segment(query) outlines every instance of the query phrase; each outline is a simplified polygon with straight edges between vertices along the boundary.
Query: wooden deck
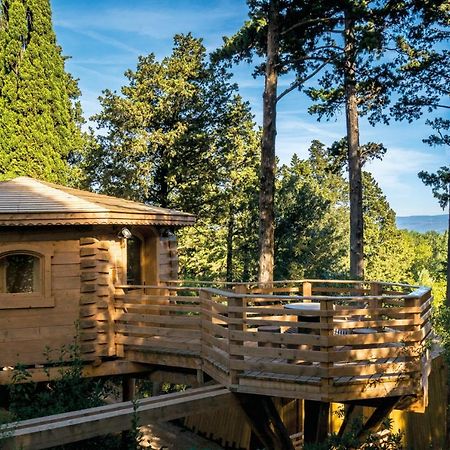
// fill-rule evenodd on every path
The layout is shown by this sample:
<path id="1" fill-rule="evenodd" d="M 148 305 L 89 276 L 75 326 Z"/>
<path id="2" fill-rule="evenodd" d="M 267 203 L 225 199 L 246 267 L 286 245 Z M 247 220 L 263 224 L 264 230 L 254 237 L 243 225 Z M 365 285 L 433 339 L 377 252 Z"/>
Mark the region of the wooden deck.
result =
<path id="1" fill-rule="evenodd" d="M 430 359 L 426 344 L 431 330 L 430 319 L 432 298 L 429 288 L 384 283 L 308 280 L 299 282 L 284 282 L 265 289 L 247 285 L 236 285 L 231 289 L 201 288 L 175 285 L 167 287 L 133 286 L 117 286 L 115 300 L 115 335 L 117 354 L 132 362 L 200 369 L 232 391 L 311 400 L 339 402 L 397 396 L 421 397 L 426 387 Z M 312 304 L 300 310 L 285 308 L 290 303 Z"/>

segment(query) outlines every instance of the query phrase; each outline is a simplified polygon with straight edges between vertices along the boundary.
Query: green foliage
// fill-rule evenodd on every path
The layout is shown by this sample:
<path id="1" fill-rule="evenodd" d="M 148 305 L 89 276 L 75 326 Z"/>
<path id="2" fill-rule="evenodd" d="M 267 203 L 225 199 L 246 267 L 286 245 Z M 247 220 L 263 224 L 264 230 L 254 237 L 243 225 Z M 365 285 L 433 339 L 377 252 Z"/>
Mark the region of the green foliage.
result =
<path id="1" fill-rule="evenodd" d="M 318 444 L 306 444 L 303 450 L 346 450 L 350 449 L 359 450 L 403 450 L 404 448 L 402 444 L 403 434 L 401 431 L 394 432 L 392 421 L 388 419 L 382 424 L 380 431 L 384 434 L 381 440 L 379 433 L 371 433 L 362 441 L 358 436 L 362 427 L 362 420 L 353 420 L 350 426 L 350 430 L 339 437 L 336 433 L 332 433 L 325 442 Z"/>
<path id="2" fill-rule="evenodd" d="M 106 89 L 100 99 L 102 111 L 94 117 L 100 129 L 106 133 L 98 138 L 98 144 L 86 155 L 84 163 L 91 186 L 99 186 L 101 191 L 166 207 L 175 207 L 199 214 L 203 212 L 205 198 L 214 195 L 218 180 L 216 168 L 220 166 L 224 150 L 217 141 L 218 128 L 225 122 L 233 97 L 233 86 L 228 83 L 228 76 L 224 70 L 207 64 L 205 49 L 201 41 L 189 35 L 175 35 L 173 53 L 158 63 L 154 54 L 139 58 L 136 71 L 127 70 L 126 75 L 130 83 L 122 87 L 121 95 Z"/>
<path id="3" fill-rule="evenodd" d="M 258 218 L 256 208 L 259 135 L 254 129 L 253 117 L 248 106 L 228 81 L 229 76 L 224 69 L 207 63 L 205 49 L 200 40 L 189 35 L 175 35 L 173 54 L 158 62 L 153 54 L 139 58 L 137 70 L 126 72 L 130 84 L 123 87 L 121 95 L 106 90 L 101 100 L 103 111 L 94 118 L 105 132 L 84 156 L 82 163 L 87 172 L 89 185 L 107 193 L 172 208 L 177 208 L 197 214 L 197 226 L 179 231 L 179 250 L 183 278 L 224 279 L 243 279 L 253 275 L 254 269 L 249 262 L 254 260 L 254 235 Z"/>
<path id="4" fill-rule="evenodd" d="M 387 200 L 382 191 L 370 173 L 363 171 L 363 184 L 364 188 L 363 205 L 365 240 L 364 250 L 366 265 L 365 270 L 366 278 L 373 280 L 385 280 L 402 282 L 408 282 L 409 274 L 410 259 L 412 255 L 405 252 L 405 245 L 402 234 L 396 227 L 395 216 L 395 212 L 391 209 Z"/>
<path id="5" fill-rule="evenodd" d="M 52 28 L 50 0 L 1 0 L 0 5 L 0 178 L 5 179 L 25 175 L 65 184 L 74 180 L 68 162 L 83 146 L 83 139 L 79 126 L 82 119 L 79 105 L 76 101 L 79 91 L 76 82 L 64 69 L 64 59 Z"/>
<path id="6" fill-rule="evenodd" d="M 47 350 L 47 362 L 46 367 L 59 367 L 59 377 L 51 380 L 48 372 L 49 381 L 42 383 L 35 383 L 30 381 L 31 375 L 25 366 L 18 365 L 14 370 L 12 384 L 8 386 L 10 403 L 10 414 L 14 420 L 23 420 L 89 408 L 103 405 L 106 397 L 111 394 L 115 385 L 109 380 L 104 379 L 96 380 L 82 377 L 83 363 L 79 355 L 79 346 L 75 343 L 69 346 L 64 346 L 59 350 L 56 359 L 52 358 L 53 351 Z M 77 443 L 66 445 L 56 449 L 76 450 L 82 447 L 85 450 L 94 450 L 99 448 L 107 448 L 112 450 L 120 448 L 120 439 L 114 436 L 105 436 Z"/>
<path id="7" fill-rule="evenodd" d="M 437 172 L 433 174 L 423 171 L 419 172 L 419 178 L 423 181 L 425 185 L 432 187 L 433 196 L 439 201 L 440 206 L 444 209 L 450 204 L 450 166 L 448 167 L 441 167 Z"/>
<path id="8" fill-rule="evenodd" d="M 220 162 L 215 169 L 219 182 L 215 187 L 213 197 L 205 200 L 209 205 L 194 227 L 185 229 L 179 231 L 179 254 L 184 277 L 193 278 L 235 281 L 253 279 L 256 275 L 257 234 L 258 222 L 258 198 L 259 134 L 254 131 L 252 118 L 247 104 L 243 103 L 239 97 L 235 97 L 232 102 L 223 122 L 217 132 L 217 141 L 223 150 Z"/>
<path id="9" fill-rule="evenodd" d="M 320 142 L 314 141 L 310 148 L 310 159 L 302 161 L 295 154 L 289 166 L 285 165 L 279 170 L 276 197 L 277 214 L 275 235 L 276 247 L 276 279 L 300 279 L 304 277 L 323 278 L 340 275 L 345 271 L 347 224 L 347 210 L 344 204 L 346 185 L 342 177 L 330 171 L 325 148 Z"/>
<path id="10" fill-rule="evenodd" d="M 45 385 L 29 382 L 30 374 L 23 366 L 16 367 L 13 376 L 13 384 L 9 385 L 10 405 L 10 410 L 18 419 L 22 420 L 97 406 L 101 405 L 107 392 L 107 385 L 102 381 L 95 381 L 82 377 L 82 365 L 77 345 L 73 345 L 60 348 L 57 359 L 53 359 L 50 351 L 47 352 L 47 366 L 62 367 L 59 371 L 59 379 L 48 381 Z"/>

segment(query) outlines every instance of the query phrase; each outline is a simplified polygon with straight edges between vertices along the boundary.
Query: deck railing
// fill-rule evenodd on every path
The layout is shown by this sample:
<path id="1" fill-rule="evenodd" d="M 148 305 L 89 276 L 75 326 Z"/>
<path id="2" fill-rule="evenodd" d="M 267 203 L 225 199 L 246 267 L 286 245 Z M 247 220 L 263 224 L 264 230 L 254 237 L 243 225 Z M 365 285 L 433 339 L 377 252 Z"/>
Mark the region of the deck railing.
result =
<path id="1" fill-rule="evenodd" d="M 239 391 L 306 398 L 314 400 L 337 401 L 385 396 L 420 395 L 426 382 L 428 357 L 426 342 L 431 330 L 430 319 L 432 296 L 429 288 L 390 283 L 313 280 L 277 282 L 270 286 L 235 284 L 228 289 L 180 286 L 178 282 L 166 287 L 136 286 L 119 286 L 115 301 L 116 311 L 116 342 L 126 355 L 128 350 L 197 357 L 203 370 L 222 384 Z M 302 304 L 301 309 L 286 307 L 293 304 Z"/>

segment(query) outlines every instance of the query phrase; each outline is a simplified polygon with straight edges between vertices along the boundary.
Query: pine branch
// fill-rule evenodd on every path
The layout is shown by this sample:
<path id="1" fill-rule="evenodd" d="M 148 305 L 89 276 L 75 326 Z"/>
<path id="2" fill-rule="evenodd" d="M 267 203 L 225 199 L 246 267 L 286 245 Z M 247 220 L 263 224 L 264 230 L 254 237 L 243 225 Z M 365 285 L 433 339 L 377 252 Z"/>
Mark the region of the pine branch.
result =
<path id="1" fill-rule="evenodd" d="M 278 96 L 276 101 L 278 102 L 280 100 L 286 95 L 307 81 L 312 78 L 318 73 L 328 64 L 331 62 L 332 58 L 330 58 L 327 60 L 316 69 L 308 76 L 305 78 L 301 80 L 299 80 L 291 84 L 291 86 L 284 91 Z"/>

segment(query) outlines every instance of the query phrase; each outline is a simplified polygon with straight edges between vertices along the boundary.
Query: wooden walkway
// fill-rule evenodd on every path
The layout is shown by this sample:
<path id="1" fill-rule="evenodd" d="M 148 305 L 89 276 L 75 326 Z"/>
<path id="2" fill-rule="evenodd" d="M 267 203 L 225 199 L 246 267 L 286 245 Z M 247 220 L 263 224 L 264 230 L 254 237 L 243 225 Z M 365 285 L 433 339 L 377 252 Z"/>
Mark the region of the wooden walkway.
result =
<path id="1" fill-rule="evenodd" d="M 132 402 L 117 403 L 100 407 L 28 420 L 15 423 L 3 429 L 4 434 L 11 437 L 1 445 L 3 450 L 11 450 L 19 448 L 25 450 L 38 450 L 66 444 L 108 434 L 114 434 L 131 428 L 133 419 L 137 418 L 139 425 L 145 425 L 152 422 L 165 421 L 187 416 L 194 413 L 204 412 L 234 406 L 235 400 L 232 393 L 228 390 L 218 385 L 214 385 L 189 390 L 182 392 L 140 400 L 135 411 Z"/>

